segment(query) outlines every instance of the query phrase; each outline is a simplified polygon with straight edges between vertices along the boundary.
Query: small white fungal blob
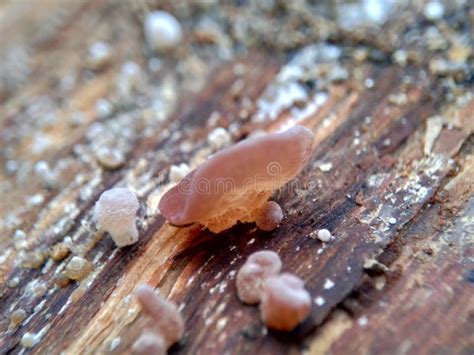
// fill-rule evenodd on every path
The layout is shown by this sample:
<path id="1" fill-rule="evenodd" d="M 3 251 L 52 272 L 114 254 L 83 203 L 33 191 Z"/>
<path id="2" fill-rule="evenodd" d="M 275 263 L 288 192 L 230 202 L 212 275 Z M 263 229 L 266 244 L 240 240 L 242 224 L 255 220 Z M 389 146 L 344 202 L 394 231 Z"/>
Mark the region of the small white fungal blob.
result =
<path id="1" fill-rule="evenodd" d="M 291 331 L 300 323 L 308 317 L 311 306 L 311 298 L 309 293 L 304 287 L 304 282 L 297 276 L 288 273 L 284 273 L 277 276 L 271 276 L 264 281 L 262 297 L 260 308 L 261 312 L 261 317 L 266 326 L 270 328 L 282 331 Z"/>
<path id="2" fill-rule="evenodd" d="M 55 173 L 50 169 L 49 164 L 45 161 L 39 161 L 35 164 L 34 168 L 35 172 L 40 179 L 44 186 L 49 187 L 51 188 L 56 186 L 57 184 L 57 177 Z"/>
<path id="3" fill-rule="evenodd" d="M 11 288 L 17 287 L 20 281 L 19 277 L 17 276 L 8 281 L 7 286 Z M 2 262 L 3 263 L 1 259 L 0 262 Z"/>
<path id="4" fill-rule="evenodd" d="M 319 229 L 317 236 L 318 234 L 318 239 L 322 241 L 323 242 L 328 242 L 330 241 L 332 236 L 329 230 L 325 229 L 321 229 L 320 231 Z"/>
<path id="5" fill-rule="evenodd" d="M 17 309 L 10 314 L 10 327 L 14 328 L 15 327 L 23 321 L 26 315 L 26 312 L 22 309 Z"/>
<path id="6" fill-rule="evenodd" d="M 41 194 L 36 194 L 32 196 L 31 196 L 28 200 L 29 203 L 34 206 L 38 206 L 42 204 L 44 201 L 44 196 Z"/>
<path id="7" fill-rule="evenodd" d="M 35 297 L 40 297 L 44 295 L 46 293 L 47 289 L 46 285 L 42 282 L 41 282 L 37 284 L 33 287 L 33 290 Z"/>
<path id="8" fill-rule="evenodd" d="M 154 290 L 152 287 L 146 284 L 140 284 L 136 291 L 136 297 L 141 306 L 143 312 L 148 319 L 147 326 L 147 330 L 155 334 L 163 337 L 166 348 L 168 348 L 181 339 L 184 333 L 184 322 L 175 304 L 163 298 L 158 294 Z"/>
<path id="9" fill-rule="evenodd" d="M 144 33 L 147 44 L 153 51 L 161 51 L 174 48 L 178 45 L 182 38 L 182 29 L 180 24 L 174 16 L 164 11 L 155 11 L 148 14 L 144 22 Z"/>
<path id="10" fill-rule="evenodd" d="M 188 165 L 184 163 L 182 163 L 178 165 L 172 165 L 170 169 L 169 176 L 170 181 L 174 183 L 176 183 L 183 179 L 188 173 L 189 173 L 190 169 Z"/>
<path id="11" fill-rule="evenodd" d="M 110 45 L 104 42 L 95 42 L 89 47 L 87 60 L 86 61 L 87 65 L 91 68 L 97 70 L 104 68 L 108 64 L 110 63 L 112 56 L 112 50 Z"/>
<path id="12" fill-rule="evenodd" d="M 69 279 L 76 280 L 81 280 L 87 276 L 90 272 L 92 268 L 92 264 L 87 260 L 83 258 L 78 256 L 74 256 L 69 262 L 66 267 L 66 275 Z"/>
<path id="13" fill-rule="evenodd" d="M 18 162 L 14 160 L 8 160 L 6 163 L 5 168 L 8 174 L 14 174 L 18 169 Z"/>
<path id="14" fill-rule="evenodd" d="M 96 113 L 99 118 L 104 118 L 111 114 L 112 112 L 112 106 L 108 100 L 104 99 L 98 99 L 96 102 Z"/>
<path id="15" fill-rule="evenodd" d="M 121 151 L 117 149 L 113 149 L 105 147 L 101 147 L 95 152 L 95 156 L 98 163 L 103 167 L 110 170 L 116 169 L 122 166 L 125 162 L 125 156 Z"/>
<path id="16" fill-rule="evenodd" d="M 95 206 L 95 218 L 98 224 L 99 229 L 109 232 L 116 245 L 122 247 L 136 243 L 138 240 L 138 231 L 135 224 L 136 213 L 139 207 L 139 202 L 134 192 L 126 188 L 113 188 L 102 193 Z"/>
<path id="17" fill-rule="evenodd" d="M 374 80 L 371 78 L 366 78 L 364 82 L 365 87 L 371 89 L 369 88 L 373 88 L 375 84 Z"/>
<path id="18" fill-rule="evenodd" d="M 138 89 L 143 82 L 143 73 L 141 67 L 137 63 L 132 61 L 128 61 L 122 65 L 121 71 L 117 81 L 117 88 L 119 92 L 122 96 L 126 96 L 131 94 Z"/>
<path id="19" fill-rule="evenodd" d="M 326 163 L 322 163 L 318 165 L 318 168 L 323 172 L 327 172 L 331 171 L 331 170 L 333 166 L 334 165 L 330 162 L 324 162 Z"/>
<path id="20" fill-rule="evenodd" d="M 404 67 L 407 65 L 408 61 L 408 55 L 407 51 L 403 50 L 400 49 L 400 50 L 395 51 L 392 56 L 393 60 L 398 64 L 403 67 Z"/>
<path id="21" fill-rule="evenodd" d="M 121 342 L 121 338 L 119 337 L 115 337 L 117 338 L 114 338 L 111 342 L 109 346 L 109 350 L 112 351 L 116 349 L 120 344 Z"/>
<path id="22" fill-rule="evenodd" d="M 214 149 L 219 149 L 231 143 L 231 137 L 227 130 L 221 127 L 218 127 L 214 129 L 208 134 L 207 140 L 210 146 Z"/>
<path id="23" fill-rule="evenodd" d="M 424 6 L 423 13 L 426 18 L 430 20 L 437 20 L 442 18 L 444 14 L 444 7 L 442 3 L 438 1 L 433 0 L 429 2 Z"/>
<path id="24" fill-rule="evenodd" d="M 21 340 L 21 344 L 24 348 L 29 349 L 33 347 L 37 344 L 38 340 L 38 338 L 36 334 L 28 332 L 27 332 L 22 336 Z"/>
<path id="25" fill-rule="evenodd" d="M 324 285 L 324 289 L 327 290 L 332 288 L 336 285 L 335 284 L 332 280 L 328 279 L 326 279 Z"/>
<path id="26" fill-rule="evenodd" d="M 363 316 L 359 318 L 357 322 L 359 326 L 363 327 L 367 325 L 368 323 L 368 318 L 365 316 Z"/>
<path id="27" fill-rule="evenodd" d="M 14 238 L 17 239 L 22 239 L 26 238 L 26 233 L 22 230 L 18 229 L 16 230 L 15 230 L 14 234 Z"/>
<path id="28" fill-rule="evenodd" d="M 267 277 L 277 275 L 280 273 L 282 267 L 282 263 L 278 254 L 269 250 L 263 250 L 251 254 L 238 272 L 236 278 L 236 285 L 239 299 L 243 302 L 249 304 L 256 304 L 260 302 L 262 290 L 262 284 Z"/>
<path id="29" fill-rule="evenodd" d="M 27 249 L 28 246 L 28 242 L 26 234 L 21 230 L 16 230 L 13 236 L 13 241 L 15 249 L 19 250 L 23 249 Z"/>
<path id="30" fill-rule="evenodd" d="M 159 334 L 148 331 L 144 331 L 140 336 L 134 343 L 132 347 L 132 353 L 136 355 L 151 355 L 149 354 L 158 355 L 165 355 L 167 352 L 167 348 L 164 341 L 163 337 Z"/>
<path id="31" fill-rule="evenodd" d="M 135 80 L 135 81 L 139 80 L 142 73 L 140 66 L 135 62 L 133 61 L 128 61 L 122 65 L 121 72 L 121 76 L 125 77 L 132 81 Z"/>

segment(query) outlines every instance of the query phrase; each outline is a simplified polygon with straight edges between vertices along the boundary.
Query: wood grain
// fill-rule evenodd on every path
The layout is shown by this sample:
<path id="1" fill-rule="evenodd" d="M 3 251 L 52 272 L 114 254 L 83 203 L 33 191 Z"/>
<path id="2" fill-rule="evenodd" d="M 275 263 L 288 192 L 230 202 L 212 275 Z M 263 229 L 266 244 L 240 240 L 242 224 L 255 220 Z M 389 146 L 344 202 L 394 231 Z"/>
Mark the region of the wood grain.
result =
<path id="1" fill-rule="evenodd" d="M 81 162 L 76 146 L 88 146 L 87 132 L 95 120 L 93 104 L 113 88 L 119 67 L 115 64 L 106 72 L 78 85 L 66 98 L 87 114 L 85 126 L 76 127 L 63 123 L 45 130 L 55 144 L 41 155 L 31 152 L 33 135 L 22 136 L 23 107 L 40 93 L 49 92 L 53 79 L 50 48 L 58 56 L 71 57 L 86 45 L 76 37 L 99 19 L 85 15 L 105 11 L 102 2 L 87 2 L 74 11 L 77 17 L 36 51 L 34 70 L 38 79 L 5 99 L 1 129 L 2 149 L 17 146 L 23 160 L 70 161 L 59 188 L 46 189 L 35 177 L 23 184 L 3 170 L 0 214 L 5 222 L 13 211 L 22 221 L 17 225 L 1 224 L 0 305 L 0 353 L 58 354 L 127 353 L 145 324 L 132 292 L 142 281 L 160 288 L 161 293 L 178 304 L 186 324 L 185 338 L 169 350 L 174 354 L 345 354 L 349 353 L 468 354 L 474 352 L 473 252 L 474 219 L 473 100 L 463 104 L 436 98 L 444 96 L 444 86 L 437 76 L 421 74 L 416 66 L 401 67 L 389 62 L 369 62 L 361 66 L 350 59 L 343 64 L 375 82 L 372 89 L 353 78 L 328 84 L 325 104 L 299 122 L 314 132 L 316 149 L 302 173 L 272 197 L 282 206 L 285 217 L 280 227 L 271 233 L 258 230 L 253 224 L 241 224 L 216 235 L 195 225 L 182 229 L 170 226 L 155 210 L 160 197 L 169 186 L 168 172 L 171 165 L 186 162 L 194 167 L 211 153 L 206 138 L 213 128 L 240 122 L 232 137 L 236 142 L 257 130 L 274 131 L 292 121 L 291 112 L 283 110 L 275 120 L 261 123 L 242 117 L 243 101 L 251 102 L 246 118 L 258 111 L 257 102 L 288 59 L 255 49 L 229 61 L 210 61 L 204 85 L 197 93 L 186 87 L 188 82 L 179 83 L 176 110 L 164 121 L 147 129 L 140 106 L 134 99 L 114 109 L 114 117 L 135 117 L 138 125 L 123 167 L 112 171 Z M 288 334 L 270 331 L 261 324 L 258 307 L 243 305 L 236 296 L 234 275 L 250 253 L 262 249 L 277 250 L 283 261 L 283 269 L 302 277 L 314 301 L 310 317 L 294 331 Z M 92 214 L 94 203 L 105 189 L 121 185 L 133 186 L 140 200 L 139 222 L 140 242 L 118 250 L 108 234 L 97 233 Z M 75 253 L 93 262 L 94 270 L 85 280 L 57 288 L 53 280 Z M 69 235 L 77 247 L 62 262 L 46 258 L 39 268 L 24 268 L 19 261 L 63 241 Z M 430 155 L 423 154 L 427 119 L 437 113 L 447 117 Z M 131 17 L 102 27 L 103 34 L 130 27 L 131 52 L 140 62 L 139 35 Z M 42 335 L 32 350 L 23 349 L 19 341 L 26 332 Z M 15 247 L 13 232 L 21 228 L 28 236 L 26 253 Z M 325 244 L 309 235 L 322 228 L 328 228 L 336 238 Z M 10 314 L 20 308 L 27 314 L 20 326 L 10 327 Z M 54 97 L 60 117 L 69 117 L 73 111 Z M 393 96 L 403 91 L 409 99 L 403 104 L 393 104 Z M 40 205 L 29 204 L 27 199 L 40 192 L 45 199 Z M 44 295 L 34 295 L 39 283 L 47 286 Z M 321 163 L 332 163 L 330 170 L 321 169 Z M 57 71 L 65 72 L 68 67 L 64 62 Z M 406 76 L 414 79 L 407 89 Z M 128 50 L 123 43 L 116 53 Z M 69 67 L 81 66 L 73 60 Z M 219 118 L 209 120 L 215 112 Z"/>

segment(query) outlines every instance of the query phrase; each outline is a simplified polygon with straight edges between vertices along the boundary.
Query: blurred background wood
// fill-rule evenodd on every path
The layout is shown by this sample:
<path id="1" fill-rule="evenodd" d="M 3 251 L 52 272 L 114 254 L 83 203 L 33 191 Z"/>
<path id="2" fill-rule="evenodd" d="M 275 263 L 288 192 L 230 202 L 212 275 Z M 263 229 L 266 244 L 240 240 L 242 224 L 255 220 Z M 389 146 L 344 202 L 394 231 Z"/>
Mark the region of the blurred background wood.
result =
<path id="1" fill-rule="evenodd" d="M 186 354 L 405 353 L 471 354 L 474 350 L 474 288 L 473 100 L 472 4 L 445 4 L 446 17 L 435 23 L 423 16 L 424 3 L 390 10 L 386 24 L 346 29 L 330 14 L 339 9 L 333 1 L 315 5 L 297 2 L 291 7 L 277 1 L 272 9 L 252 2 L 184 2 L 68 1 L 49 0 L 43 1 L 7 1 L 0 5 L 1 69 L 0 246 L 0 353 L 26 352 L 55 354 L 126 353 L 144 326 L 132 293 L 137 284 L 147 282 L 178 304 L 186 322 L 186 337 L 169 352 Z M 225 127 L 234 143 L 259 130 L 270 132 L 299 123 L 314 131 L 316 148 L 301 176 L 273 196 L 286 213 L 282 225 L 272 233 L 257 230 L 253 224 L 238 225 L 217 235 L 196 226 L 180 229 L 169 226 L 155 210 L 160 197 L 170 185 L 168 174 L 170 166 L 184 162 L 193 168 L 213 152 L 207 137 L 215 127 Z M 285 269 L 303 278 L 314 300 L 311 317 L 289 335 L 272 332 L 261 325 L 258 308 L 244 305 L 237 299 L 233 276 L 251 252 L 270 248 L 281 255 Z M 113 186 L 128 186 L 136 191 L 141 203 L 138 225 L 141 240 L 134 246 L 116 249 L 109 235 L 97 233 L 91 211 L 100 193 Z M 158 7 L 176 15 L 183 25 L 185 37 L 181 46 L 173 52 L 153 56 L 144 43 L 141 24 L 147 12 Z M 93 262 L 93 271 L 85 280 L 61 284 L 61 272 L 74 254 Z M 113 56 L 105 69 L 91 70 L 85 63 L 89 46 L 98 41 L 110 42 Z M 312 58 L 307 80 L 297 79 L 307 96 L 291 101 L 294 69 L 306 54 Z M 113 170 L 104 166 L 98 153 L 103 146 L 116 148 L 125 158 Z M 327 244 L 311 237 L 321 228 L 328 228 L 336 238 Z M 27 333 L 33 333 L 34 345 L 30 350 L 20 343 Z M 132 80 L 124 67 L 132 61 L 139 67 Z M 37 168 L 39 160 L 48 164 L 51 181 Z M 277 107 L 274 119 L 259 117 Z M 290 105 L 278 105 L 278 92 Z M 452 66 L 440 73 L 439 61 Z M 305 45 L 323 45 L 304 52 Z M 135 83 L 123 93 L 122 83 L 128 84 Z"/>

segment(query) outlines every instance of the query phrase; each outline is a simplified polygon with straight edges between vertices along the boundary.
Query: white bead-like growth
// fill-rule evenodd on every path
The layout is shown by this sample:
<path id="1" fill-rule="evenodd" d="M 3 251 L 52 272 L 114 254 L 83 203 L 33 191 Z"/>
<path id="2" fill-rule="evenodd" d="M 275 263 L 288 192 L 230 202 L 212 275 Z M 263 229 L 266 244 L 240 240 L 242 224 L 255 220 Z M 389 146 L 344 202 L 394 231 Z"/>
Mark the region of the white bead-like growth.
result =
<path id="1" fill-rule="evenodd" d="M 48 187 L 53 187 L 57 186 L 57 177 L 53 170 L 49 167 L 48 163 L 44 161 L 39 161 L 35 164 L 34 169 L 36 174 L 40 179 L 43 184 L 44 185 Z"/>
<path id="2" fill-rule="evenodd" d="M 92 264 L 87 260 L 83 258 L 78 256 L 74 256 L 69 262 L 66 267 L 66 276 L 73 280 L 81 280 L 88 275 L 92 268 Z"/>
<path id="3" fill-rule="evenodd" d="M 95 207 L 95 216 L 99 229 L 109 232 L 116 245 L 122 247 L 136 243 L 138 240 L 138 231 L 135 224 L 136 213 L 139 207 L 139 202 L 134 192 L 126 188 L 113 188 L 102 193 Z"/>
<path id="4" fill-rule="evenodd" d="M 321 229 L 320 231 L 319 229 L 317 236 L 318 234 L 318 239 L 319 239 L 323 242 L 328 242 L 330 241 L 332 236 L 331 235 L 330 231 L 326 229 Z"/>
<path id="5" fill-rule="evenodd" d="M 184 163 L 182 163 L 178 165 L 172 165 L 170 169 L 169 176 L 170 181 L 174 183 L 176 183 L 183 179 L 188 173 L 189 173 L 190 169 L 188 165 Z"/>
<path id="6" fill-rule="evenodd" d="M 128 61 L 122 65 L 120 73 L 117 80 L 117 89 L 120 95 L 124 97 L 130 96 L 133 92 L 138 90 L 143 85 L 144 79 L 143 72 L 141 68 L 137 63 L 132 61 Z"/>
<path id="7" fill-rule="evenodd" d="M 209 133 L 207 138 L 208 142 L 212 148 L 216 150 L 228 145 L 231 143 L 231 137 L 227 130 L 221 127 L 217 127 Z"/>
<path id="8" fill-rule="evenodd" d="M 27 349 L 29 349 L 33 347 L 37 344 L 39 340 L 36 334 L 28 332 L 26 332 L 22 337 L 20 342 L 23 347 Z"/>
<path id="9" fill-rule="evenodd" d="M 104 42 L 95 42 L 89 47 L 89 51 L 87 59 L 87 65 L 93 69 L 101 69 L 111 62 L 112 56 L 112 49 L 110 45 Z"/>
<path id="10" fill-rule="evenodd" d="M 147 43 L 152 50 L 159 51 L 170 49 L 178 45 L 182 38 L 182 29 L 180 24 L 174 16 L 164 11 L 155 11 L 148 14 L 144 22 L 144 34 Z"/>
<path id="11" fill-rule="evenodd" d="M 110 102 L 108 100 L 104 99 L 98 99 L 96 102 L 95 107 L 98 118 L 104 118 L 111 114 L 112 112 L 112 106 Z"/>
<path id="12" fill-rule="evenodd" d="M 441 19 L 444 15 L 445 9 L 444 11 L 444 6 L 441 2 L 434 0 L 427 2 L 424 7 L 423 12 L 425 17 L 429 20 L 437 20 Z"/>
<path id="13" fill-rule="evenodd" d="M 118 149 L 111 148 L 105 147 L 99 147 L 94 154 L 98 163 L 104 168 L 112 170 L 121 167 L 125 162 L 125 157 L 123 153 Z"/>

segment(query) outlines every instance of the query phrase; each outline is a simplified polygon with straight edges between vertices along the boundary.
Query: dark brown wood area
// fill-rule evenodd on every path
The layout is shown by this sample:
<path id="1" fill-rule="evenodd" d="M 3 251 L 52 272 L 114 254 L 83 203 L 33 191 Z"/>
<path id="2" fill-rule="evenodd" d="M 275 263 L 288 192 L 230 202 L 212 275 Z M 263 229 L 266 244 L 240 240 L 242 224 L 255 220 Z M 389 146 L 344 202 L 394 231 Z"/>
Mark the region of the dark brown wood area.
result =
<path id="1" fill-rule="evenodd" d="M 235 143 L 258 130 L 272 132 L 292 121 L 292 110 L 281 110 L 275 120 L 253 120 L 259 109 L 257 102 L 302 45 L 287 50 L 246 45 L 230 59 L 218 59 L 191 36 L 193 15 L 184 11 L 185 49 L 164 60 L 158 76 L 146 69 L 149 54 L 143 49 L 141 29 L 142 13 L 139 4 L 154 7 L 144 0 L 135 6 L 103 1 L 77 1 L 67 12 L 59 0 L 46 0 L 35 17 L 12 1 L 0 6 L 3 16 L 11 12 L 10 23 L 4 18 L 0 34 L 27 46 L 31 73 L 22 86 L 0 90 L 1 189 L 0 206 L 0 353 L 74 354 L 127 353 L 145 325 L 132 293 L 140 282 L 150 283 L 179 306 L 186 324 L 185 338 L 169 350 L 173 354 L 468 354 L 474 353 L 474 163 L 472 66 L 466 78 L 452 77 L 457 89 L 447 88 L 445 77 L 427 69 L 431 53 L 420 48 L 419 58 L 402 67 L 390 59 L 392 42 L 377 43 L 369 34 L 362 41 L 356 33 L 330 32 L 328 42 L 343 49 L 347 55 L 337 60 L 350 74 L 347 79 L 330 81 L 320 90 L 328 96 L 316 111 L 297 121 L 315 132 L 315 151 L 302 173 L 273 197 L 286 213 L 281 226 L 273 232 L 262 232 L 252 224 L 241 224 L 216 235 L 195 225 L 185 228 L 171 228 L 155 209 L 160 196 L 169 186 L 168 172 L 172 165 L 184 162 L 192 166 L 209 156 L 208 134 L 216 127 L 227 127 Z M 249 254 L 263 248 L 279 252 L 285 269 L 303 278 L 314 301 L 310 317 L 293 332 L 286 334 L 267 330 L 260 321 L 258 307 L 244 305 L 237 299 L 234 276 Z M 141 205 L 137 221 L 141 240 L 132 246 L 117 250 L 108 234 L 98 234 L 93 219 L 93 207 L 99 195 L 108 188 L 127 185 L 136 189 Z M 87 160 L 96 149 L 90 137 L 91 126 L 99 121 L 106 129 L 131 130 L 134 134 L 124 135 L 126 160 L 119 169 L 109 170 Z M 142 67 L 146 83 L 128 99 L 110 98 L 114 108 L 107 118 L 96 118 L 96 101 L 114 92 L 121 64 L 132 59 Z M 105 71 L 91 76 L 81 61 L 96 35 L 115 44 L 112 62 Z M 74 254 L 93 262 L 93 271 L 85 280 L 58 287 L 54 280 Z M 155 91 L 170 79 L 177 99 L 168 116 L 162 121 L 147 121 Z M 46 188 L 34 171 L 33 164 L 44 159 L 51 166 L 64 161 L 58 185 Z M 36 40 L 28 31 L 16 34 L 7 28 L 27 28 L 28 16 L 55 27 Z M 47 96 L 58 119 L 52 125 L 38 123 L 35 117 L 48 114 L 33 102 Z M 409 29 L 431 26 L 419 14 L 402 25 L 386 25 L 401 36 Z M 63 260 L 53 260 L 50 249 L 69 236 L 75 245 Z M 361 46 L 385 56 L 361 62 L 351 53 Z M 442 124 L 426 153 L 429 132 L 435 115 L 443 116 Z M 450 11 L 445 30 L 465 12 L 472 21 L 472 7 Z M 326 244 L 312 237 L 320 228 L 328 228 L 336 238 Z M 28 332 L 38 335 L 35 347 L 23 348 L 21 338 Z M 26 247 L 18 246 L 14 234 L 21 229 L 27 236 Z M 76 74 L 75 84 L 67 90 L 61 80 L 72 72 Z M 25 315 L 18 325 L 11 325 L 11 314 L 22 309 Z M 84 114 L 84 122 L 78 125 L 69 122 L 77 110 Z M 200 62 L 189 61 L 192 46 L 199 47 Z M 7 167 L 12 160 L 25 163 L 12 173 Z M 43 139 L 51 142 L 42 150 L 35 148 Z M 176 60 L 194 69 L 177 69 Z M 222 7 L 233 15 L 236 10 L 228 4 Z M 46 21 L 46 11 L 59 12 Z M 174 5 L 166 2 L 165 9 L 175 11 Z M 201 79 L 199 90 L 190 88 Z M 319 43 L 317 35 L 307 44 Z M 470 23 L 461 31 L 473 31 Z M 295 107 L 302 107 L 309 102 L 297 102 Z"/>

